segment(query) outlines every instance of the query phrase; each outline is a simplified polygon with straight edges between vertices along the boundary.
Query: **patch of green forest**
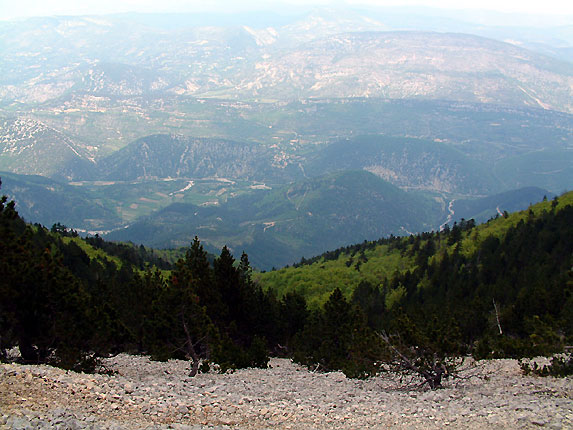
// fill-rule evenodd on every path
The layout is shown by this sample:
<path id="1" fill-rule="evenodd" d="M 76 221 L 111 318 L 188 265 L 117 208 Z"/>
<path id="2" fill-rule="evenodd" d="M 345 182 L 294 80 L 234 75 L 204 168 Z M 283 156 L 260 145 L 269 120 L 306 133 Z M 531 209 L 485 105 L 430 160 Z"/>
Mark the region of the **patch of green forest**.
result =
<path id="1" fill-rule="evenodd" d="M 280 271 L 254 276 L 246 253 L 236 262 L 227 247 L 212 261 L 197 238 L 175 264 L 146 248 L 105 242 L 100 238 L 83 239 L 57 224 L 50 230 L 38 225 L 27 225 L 17 214 L 14 203 L 2 198 L 0 208 L 0 358 L 6 358 L 8 349 L 18 346 L 23 362 L 48 363 L 71 369 L 93 370 L 99 357 L 122 352 L 149 354 L 155 359 L 183 358 L 191 361 L 191 375 L 213 366 L 220 371 L 241 367 L 266 366 L 270 354 L 290 357 L 299 362 L 320 370 L 341 370 L 351 377 L 365 377 L 396 365 L 408 367 L 415 364 L 424 381 L 435 389 L 451 372 L 454 358 L 471 354 L 478 358 L 501 357 L 525 357 L 562 351 L 573 339 L 573 193 L 568 193 L 519 213 L 503 216 L 476 227 L 473 221 L 462 221 L 440 232 L 383 239 L 342 248 Z"/>
<path id="2" fill-rule="evenodd" d="M 425 257 L 434 262 L 442 259 L 444 255 L 453 253 L 456 247 L 467 257 L 476 252 L 484 239 L 490 236 L 502 239 L 508 230 L 522 222 L 530 220 L 532 215 L 536 217 L 555 208 L 559 210 L 573 204 L 573 193 L 570 192 L 550 201 L 546 200 L 531 206 L 526 210 L 495 217 L 485 223 L 477 225 L 471 220 L 467 221 L 463 219 L 452 227 L 447 226 L 441 233 L 426 233 L 404 237 L 391 236 L 374 241 L 369 241 L 339 248 L 311 258 L 302 258 L 299 263 L 276 270 L 256 274 L 255 279 L 266 289 L 272 289 L 280 296 L 288 291 L 296 291 L 305 296 L 310 305 L 322 306 L 332 291 L 339 287 L 348 299 L 360 283 L 365 281 L 377 286 L 401 273 L 413 272 Z M 432 253 L 420 249 L 428 246 Z"/>
<path id="3" fill-rule="evenodd" d="M 254 267 L 268 269 L 297 261 L 303 255 L 309 256 L 363 239 L 373 239 L 393 233 L 398 234 L 404 231 L 424 231 L 443 222 L 442 205 L 433 198 L 423 193 L 404 191 L 371 173 L 360 171 L 344 171 L 313 178 L 265 191 L 260 190 L 234 198 L 218 205 L 201 206 L 184 203 L 175 203 L 166 208 L 127 227 L 110 233 L 106 238 L 122 241 L 128 240 L 143 241 L 153 247 L 187 246 L 196 234 L 200 236 L 206 248 L 217 252 L 224 245 L 236 250 L 246 250 Z"/>

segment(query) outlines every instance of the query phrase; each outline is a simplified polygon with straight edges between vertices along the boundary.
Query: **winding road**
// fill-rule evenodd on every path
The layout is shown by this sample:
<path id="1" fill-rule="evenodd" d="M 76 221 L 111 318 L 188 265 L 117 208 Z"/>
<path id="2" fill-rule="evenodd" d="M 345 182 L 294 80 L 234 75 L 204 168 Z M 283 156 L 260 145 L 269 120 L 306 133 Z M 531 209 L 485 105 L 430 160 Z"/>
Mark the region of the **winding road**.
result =
<path id="1" fill-rule="evenodd" d="M 445 222 L 439 227 L 439 231 L 442 231 L 448 223 L 452 221 L 454 214 L 453 205 L 456 199 L 452 199 L 449 203 L 448 208 L 449 213 L 447 218 Z"/>

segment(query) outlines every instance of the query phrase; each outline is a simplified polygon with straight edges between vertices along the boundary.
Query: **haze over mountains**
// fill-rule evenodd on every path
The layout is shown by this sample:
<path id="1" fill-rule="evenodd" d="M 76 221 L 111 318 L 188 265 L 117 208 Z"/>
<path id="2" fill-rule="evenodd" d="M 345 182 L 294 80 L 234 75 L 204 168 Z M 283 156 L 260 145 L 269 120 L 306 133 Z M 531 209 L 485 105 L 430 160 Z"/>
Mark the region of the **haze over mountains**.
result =
<path id="1" fill-rule="evenodd" d="M 245 249 L 260 268 L 285 264 L 345 244 L 388 235 L 435 229 L 460 215 L 487 217 L 540 199 L 572 188 L 573 179 L 573 27 L 536 28 L 477 25 L 447 17 L 422 19 L 411 12 L 317 9 L 307 13 L 283 15 L 264 13 L 252 15 L 129 15 L 38 18 L 0 23 L 0 168 L 4 191 L 16 199 L 25 218 L 48 224 L 57 217 L 75 228 L 100 232 L 122 228 L 109 237 L 162 246 L 184 246 L 197 233 L 208 247 L 230 246 Z M 51 208 L 36 196 L 58 195 Z"/>
<path id="2" fill-rule="evenodd" d="M 0 95 L 2 102 L 55 103 L 54 109 L 68 110 L 76 108 L 108 110 L 118 98 L 155 98 L 169 96 L 220 97 L 232 99 L 297 100 L 306 98 L 353 97 L 418 98 L 501 103 L 572 112 L 571 63 L 542 55 L 515 45 L 466 34 L 410 31 L 392 32 L 384 23 L 359 15 L 341 17 L 331 10 L 313 12 L 282 27 L 252 28 L 247 26 L 183 28 L 169 31 L 140 24 L 126 16 L 33 19 L 19 23 L 1 23 L 4 56 Z M 137 106 L 141 108 L 143 100 L 134 100 Z"/>

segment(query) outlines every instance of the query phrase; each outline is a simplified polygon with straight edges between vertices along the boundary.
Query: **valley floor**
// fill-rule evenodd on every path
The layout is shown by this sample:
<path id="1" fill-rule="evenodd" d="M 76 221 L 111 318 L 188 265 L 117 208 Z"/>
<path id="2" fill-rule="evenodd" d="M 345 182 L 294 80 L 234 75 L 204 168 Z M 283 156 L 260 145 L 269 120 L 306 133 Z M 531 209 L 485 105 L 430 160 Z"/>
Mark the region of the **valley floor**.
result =
<path id="1" fill-rule="evenodd" d="M 243 369 L 231 374 L 201 374 L 194 378 L 187 377 L 189 366 L 185 361 L 151 362 L 145 357 L 120 355 L 105 361 L 105 367 L 118 373 L 112 376 L 80 374 L 46 366 L 0 365 L 0 429 L 163 429 L 198 430 L 207 428 L 226 429 L 356 429 L 360 428 L 435 429 L 457 428 L 462 429 L 530 429 L 537 428 L 560 429 L 573 428 L 573 378 L 543 378 L 522 376 L 516 360 L 499 360 L 477 363 L 462 374 L 463 378 L 447 381 L 445 388 L 433 391 L 404 386 L 397 378 L 384 375 L 367 380 L 351 380 L 338 373 L 313 373 L 285 359 L 272 359 L 270 369 Z"/>

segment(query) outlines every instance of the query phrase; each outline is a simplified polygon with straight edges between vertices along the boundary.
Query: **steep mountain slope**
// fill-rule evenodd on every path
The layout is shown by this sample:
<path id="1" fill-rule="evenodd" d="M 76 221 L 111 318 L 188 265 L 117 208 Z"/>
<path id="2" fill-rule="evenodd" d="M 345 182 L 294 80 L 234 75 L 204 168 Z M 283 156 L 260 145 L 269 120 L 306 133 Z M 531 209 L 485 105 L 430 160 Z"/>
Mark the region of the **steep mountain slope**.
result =
<path id="1" fill-rule="evenodd" d="M 415 236 L 400 238 L 381 239 L 377 241 L 360 243 L 330 251 L 301 263 L 298 267 L 289 267 L 257 275 L 258 281 L 266 288 L 274 289 L 280 297 L 283 293 L 296 291 L 304 295 L 309 302 L 315 305 L 324 303 L 334 289 L 339 287 L 349 298 L 362 282 L 383 288 L 386 297 L 394 296 L 385 303 L 388 311 L 396 301 L 416 296 L 420 303 L 432 301 L 432 293 L 424 294 L 431 284 L 443 295 L 447 295 L 452 280 L 444 280 L 458 270 L 465 271 L 460 277 L 465 280 L 465 294 L 470 294 L 470 286 L 485 278 L 487 283 L 498 277 L 522 277 L 526 273 L 530 273 L 534 284 L 541 288 L 545 285 L 542 279 L 543 273 L 532 275 L 532 269 L 538 261 L 528 260 L 534 248 L 542 248 L 546 259 L 551 260 L 550 254 L 558 254 L 561 261 L 566 261 L 571 256 L 554 246 L 558 241 L 563 245 L 573 232 L 567 219 L 573 211 L 573 192 L 568 192 L 551 201 L 540 202 L 522 211 L 509 214 L 476 226 L 472 223 L 465 222 L 439 233 L 425 233 Z M 560 215 L 559 226 L 547 226 L 550 233 L 538 234 L 543 221 L 556 213 Z M 513 242 L 511 262 L 506 261 L 511 258 L 501 255 L 499 245 L 506 239 Z M 557 283 L 564 279 L 560 288 L 566 289 L 571 276 L 569 264 L 569 273 L 551 274 Z M 495 284 L 499 297 L 507 298 L 505 288 L 509 289 L 506 283 Z M 475 272 L 487 263 L 492 265 L 479 281 Z M 515 228 L 528 230 L 523 236 L 517 236 Z M 420 279 L 420 274 L 433 265 L 424 280 Z M 461 257 L 469 259 L 464 263 L 454 260 Z M 507 302 L 508 313 L 514 304 Z M 438 271 L 444 277 L 438 283 Z M 469 304 L 462 296 L 456 299 Z M 529 297 L 532 303 L 539 298 Z M 504 260 L 509 266 L 502 268 Z M 449 298 L 458 297 L 450 293 Z M 487 306 L 491 307 L 491 298 Z"/>
<path id="2" fill-rule="evenodd" d="M 335 101 L 323 100 L 285 104 L 235 103 L 216 101 L 169 106 L 173 111 L 171 115 L 156 110 L 149 119 L 140 118 L 136 112 L 122 113 L 112 109 L 106 112 L 86 112 L 65 118 L 60 115 L 42 115 L 42 122 L 51 131 L 25 150 L 0 155 L 3 170 L 25 173 L 55 174 L 57 178 L 88 178 L 101 180 L 144 177 L 142 166 L 155 172 L 147 176 L 176 177 L 178 171 L 190 176 L 218 175 L 255 177 L 261 181 L 283 182 L 345 168 L 361 169 L 368 166 L 377 168 L 377 174 L 399 186 L 409 186 L 483 195 L 528 186 L 537 186 L 558 193 L 571 188 L 573 153 L 573 115 L 530 108 L 518 109 L 493 105 L 408 100 L 392 101 L 356 99 Z M 124 151 L 117 151 L 129 136 L 141 136 L 157 130 L 179 133 L 177 137 L 149 135 L 142 139 L 132 141 Z M 70 164 L 64 162 L 69 154 L 76 159 L 68 143 L 81 155 L 87 151 L 99 161 L 95 168 L 81 158 Z M 15 146 L 19 135 L 12 127 L 6 130 L 6 145 Z M 26 124 L 32 120 L 23 117 L 9 122 Z M 146 161 L 139 159 L 147 151 L 154 156 Z M 196 159 L 204 157 L 213 168 L 209 168 Z M 89 142 L 95 146 L 85 147 L 76 142 Z M 404 139 L 399 136 L 417 137 L 421 140 Z M 49 150 L 42 149 L 45 142 L 51 145 Z M 193 138 L 206 134 L 212 138 Z M 63 164 L 66 170 L 58 176 Z M 72 141 L 67 136 L 80 136 Z M 144 142 L 150 150 L 141 148 Z"/>
<path id="3" fill-rule="evenodd" d="M 40 223 L 48 227 L 58 222 L 71 227 L 92 230 L 109 229 L 120 226 L 122 221 L 111 207 L 105 207 L 102 202 L 77 187 L 72 186 L 39 176 L 19 175 L 0 171 L 0 177 L 2 181 L 2 193 L 16 201 L 16 209 L 27 222 Z"/>
<path id="4" fill-rule="evenodd" d="M 130 240 L 156 247 L 186 246 L 196 234 L 213 250 L 226 244 L 237 253 L 245 249 L 256 268 L 267 268 L 296 262 L 303 256 L 315 255 L 327 249 L 358 241 L 375 238 L 391 234 L 400 234 L 431 229 L 439 225 L 443 215 L 440 203 L 424 195 L 404 192 L 370 173 L 363 171 L 351 171 L 307 180 L 267 192 L 259 191 L 254 194 L 229 200 L 225 205 L 202 207 L 186 204 L 175 204 L 125 229 L 111 233 L 106 238 L 114 240 Z"/>
<path id="5" fill-rule="evenodd" d="M 426 233 L 406 238 L 392 238 L 349 246 L 301 263 L 298 267 L 260 275 L 258 281 L 284 298 L 301 296 L 317 310 L 329 313 L 327 330 L 305 330 L 302 339 L 312 339 L 299 360 L 310 366 L 330 364 L 329 357 L 324 353 L 350 318 L 347 310 L 353 304 L 361 309 L 353 314 L 355 321 L 365 321 L 370 328 L 380 333 L 387 344 L 406 342 L 404 349 L 392 345 L 397 360 L 407 362 L 409 371 L 429 357 L 437 361 L 440 353 L 452 356 L 464 356 L 470 352 L 475 358 L 532 357 L 565 352 L 572 339 L 573 327 L 571 290 L 573 286 L 571 260 L 573 252 L 573 192 L 542 202 L 520 213 L 514 213 L 478 226 L 465 222 L 437 233 Z M 367 351 L 375 342 L 375 335 L 370 342 L 364 342 L 362 348 L 348 347 L 344 356 L 356 363 L 355 350 Z M 560 375 L 567 375 L 567 364 L 561 365 Z M 329 368 L 346 368 L 337 363 Z M 353 338 L 361 330 L 353 330 Z"/>
<path id="6" fill-rule="evenodd" d="M 573 151 L 568 147 L 555 150 L 547 148 L 529 152 L 515 156 L 501 159 L 495 164 L 494 173 L 505 184 L 511 184 L 512 187 L 527 187 L 536 186 L 546 188 L 558 193 L 571 189 L 573 181 Z"/>
<path id="7" fill-rule="evenodd" d="M 137 140 L 126 147 L 102 160 L 99 166 L 99 177 L 108 180 L 134 180 L 144 178 L 190 177 L 195 178 L 216 176 L 223 178 L 240 178 L 246 180 L 273 180 L 289 178 L 289 174 L 300 174 L 297 167 L 286 166 L 274 157 L 276 152 L 257 144 L 235 142 L 221 139 L 205 139 L 191 138 L 178 135 L 154 135 Z"/>
<path id="8" fill-rule="evenodd" d="M 539 202 L 546 198 L 552 199 L 555 195 L 543 189 L 535 187 L 528 187 L 510 191 L 481 198 L 469 199 L 457 199 L 452 201 L 451 210 L 453 214 L 449 224 L 463 219 L 467 220 L 474 219 L 476 223 L 482 223 L 493 217 L 501 216 L 506 212 L 510 213 L 526 209 L 530 205 L 534 203 Z"/>
<path id="9" fill-rule="evenodd" d="M 449 204 L 443 197 L 431 198 L 415 193 L 401 191 L 366 171 L 343 171 L 271 189 L 262 185 L 252 185 L 221 178 L 189 181 L 184 179 L 128 182 L 78 182 L 68 185 L 37 176 L 29 176 L 1 173 L 5 192 L 17 201 L 17 208 L 26 220 L 48 226 L 60 222 L 75 229 L 102 233 L 117 230 L 108 237 L 138 243 L 142 242 L 158 247 L 185 247 L 195 234 L 199 234 L 214 253 L 227 243 L 237 252 L 248 249 L 258 268 L 278 267 L 347 243 L 392 234 L 399 235 L 436 228 L 446 222 L 452 223 L 461 219 L 485 220 L 501 212 L 521 209 L 552 194 L 542 189 L 528 188 L 479 199 L 455 199 Z"/>
<path id="10" fill-rule="evenodd" d="M 20 118 L 0 120 L 0 170 L 9 170 L 15 173 L 40 175 L 67 180 L 72 180 L 81 174 L 92 173 L 95 164 L 90 158 L 89 149 L 72 141 L 70 138 L 40 122 L 31 119 Z"/>
<path id="11" fill-rule="evenodd" d="M 364 136 L 332 143 L 312 158 L 307 167 L 307 171 L 319 174 L 326 171 L 353 169 L 363 169 L 371 172 L 392 183 L 396 186 L 445 192 L 455 192 L 469 194 L 483 194 L 495 189 L 495 181 L 485 164 L 472 160 L 455 147 L 446 143 L 404 138 L 395 138 L 384 136 Z"/>
<path id="12" fill-rule="evenodd" d="M 381 135 L 350 138 L 336 142 L 309 156 L 305 167 L 306 171 L 318 174 L 335 170 L 354 169 L 365 169 L 400 187 L 422 189 L 468 195 L 481 196 L 524 187 L 539 187 L 557 192 L 561 192 L 572 187 L 573 169 L 573 152 L 569 147 L 567 140 L 554 140 L 550 143 L 526 143 L 522 141 L 518 144 L 497 144 L 495 135 L 489 136 L 492 141 L 488 144 L 481 142 L 469 142 L 462 144 L 437 139 L 433 141 L 418 139 L 392 137 Z"/>

